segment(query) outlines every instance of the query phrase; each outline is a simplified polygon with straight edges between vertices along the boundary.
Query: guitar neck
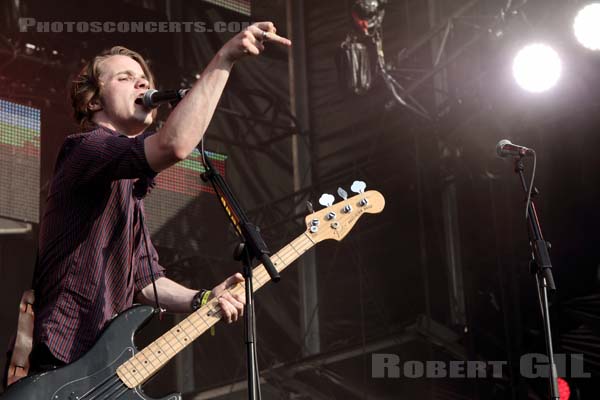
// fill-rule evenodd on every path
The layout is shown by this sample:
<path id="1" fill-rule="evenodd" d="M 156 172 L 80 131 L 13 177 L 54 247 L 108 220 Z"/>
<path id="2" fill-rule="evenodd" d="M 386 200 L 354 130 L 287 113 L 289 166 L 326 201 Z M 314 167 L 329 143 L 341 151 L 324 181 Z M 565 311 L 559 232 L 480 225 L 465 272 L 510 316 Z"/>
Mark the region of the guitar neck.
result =
<path id="1" fill-rule="evenodd" d="M 133 388 L 145 382 L 158 371 L 172 358 L 188 345 L 208 330 L 220 320 L 222 315 L 217 299 L 211 299 L 208 303 L 193 313 L 124 363 L 117 369 L 117 373 L 121 379 L 129 388 Z M 316 244 L 306 231 L 271 257 L 272 262 L 279 273 Z M 270 281 L 270 277 L 264 266 L 261 264 L 253 269 L 253 288 L 254 292 Z M 244 283 L 240 283 L 229 289 L 230 293 L 244 296 L 245 291 Z"/>

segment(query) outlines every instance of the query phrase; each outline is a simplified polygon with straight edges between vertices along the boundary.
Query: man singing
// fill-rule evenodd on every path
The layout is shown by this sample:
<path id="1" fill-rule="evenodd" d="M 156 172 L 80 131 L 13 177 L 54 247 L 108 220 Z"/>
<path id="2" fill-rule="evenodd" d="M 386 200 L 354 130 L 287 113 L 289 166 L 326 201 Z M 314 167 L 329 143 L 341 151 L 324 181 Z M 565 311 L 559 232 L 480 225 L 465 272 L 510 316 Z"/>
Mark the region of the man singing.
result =
<path id="1" fill-rule="evenodd" d="M 277 35 L 274 25 L 267 21 L 252 25 L 226 43 L 215 56 L 182 101 L 175 107 L 160 132 L 144 132 L 153 121 L 155 113 L 134 101 L 155 85 L 153 77 L 143 58 L 137 53 L 123 47 L 114 47 L 91 60 L 74 79 L 71 89 L 71 97 L 76 119 L 82 127 L 83 132 L 67 137 L 59 153 L 40 230 L 38 262 L 34 276 L 35 308 L 34 347 L 30 358 L 32 372 L 40 372 L 73 362 L 90 349 L 110 319 L 136 302 L 155 304 L 152 275 L 155 279 L 160 306 L 171 312 L 190 312 L 196 308 L 203 297 L 217 297 L 227 323 L 235 321 L 243 314 L 244 296 L 232 296 L 226 289 L 242 281 L 241 274 L 232 275 L 208 293 L 184 287 L 165 277 L 144 221 L 143 199 L 157 174 L 189 156 L 203 137 L 235 62 L 247 56 L 256 56 L 262 53 L 266 41 L 290 47 L 291 41 Z"/>

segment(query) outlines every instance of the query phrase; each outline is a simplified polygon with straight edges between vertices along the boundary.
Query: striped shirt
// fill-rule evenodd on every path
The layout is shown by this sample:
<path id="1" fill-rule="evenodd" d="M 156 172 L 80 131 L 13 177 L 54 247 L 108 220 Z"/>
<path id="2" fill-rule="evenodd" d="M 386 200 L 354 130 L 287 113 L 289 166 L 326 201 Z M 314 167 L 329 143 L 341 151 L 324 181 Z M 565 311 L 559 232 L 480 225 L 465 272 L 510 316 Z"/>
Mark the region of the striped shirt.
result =
<path id="1" fill-rule="evenodd" d="M 144 140 L 152 133 L 147 133 L 131 138 L 99 126 L 95 130 L 68 136 L 59 152 L 40 229 L 38 261 L 34 275 L 34 287 L 36 294 L 34 344 L 45 344 L 56 358 L 67 363 L 74 361 L 90 349 L 107 323 L 115 315 L 131 306 L 137 293 L 151 282 L 143 230 L 146 234 L 155 279 L 164 275 L 164 270 L 158 263 L 158 255 L 150 240 L 148 229 L 139 218 L 144 212 L 143 199 L 153 185 L 156 174 L 150 167 L 144 154 Z"/>

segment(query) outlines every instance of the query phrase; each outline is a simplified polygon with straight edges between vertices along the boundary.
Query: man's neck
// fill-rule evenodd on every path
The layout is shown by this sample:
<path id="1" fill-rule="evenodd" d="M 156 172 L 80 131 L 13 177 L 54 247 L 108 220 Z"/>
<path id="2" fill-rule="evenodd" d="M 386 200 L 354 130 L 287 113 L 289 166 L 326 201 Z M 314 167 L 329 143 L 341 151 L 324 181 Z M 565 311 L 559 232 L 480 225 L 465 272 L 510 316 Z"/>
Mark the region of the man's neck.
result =
<path id="1" fill-rule="evenodd" d="M 111 121 L 101 119 L 93 121 L 98 125 L 114 131 L 129 137 L 135 137 L 143 133 L 147 127 L 144 126 L 141 130 L 139 128 L 129 129 L 124 128 L 117 125 Z"/>

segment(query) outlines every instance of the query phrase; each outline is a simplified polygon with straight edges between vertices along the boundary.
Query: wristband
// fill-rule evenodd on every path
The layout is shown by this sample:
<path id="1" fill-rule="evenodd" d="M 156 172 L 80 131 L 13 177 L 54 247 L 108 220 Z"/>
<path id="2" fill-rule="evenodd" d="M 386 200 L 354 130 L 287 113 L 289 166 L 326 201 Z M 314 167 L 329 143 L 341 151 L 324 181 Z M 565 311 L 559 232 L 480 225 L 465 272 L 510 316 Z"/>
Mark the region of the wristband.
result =
<path id="1" fill-rule="evenodd" d="M 206 304 L 211 293 L 211 291 L 206 289 L 203 289 L 196 293 L 196 294 L 193 298 L 191 304 L 192 311 L 196 311 L 197 310 Z"/>

